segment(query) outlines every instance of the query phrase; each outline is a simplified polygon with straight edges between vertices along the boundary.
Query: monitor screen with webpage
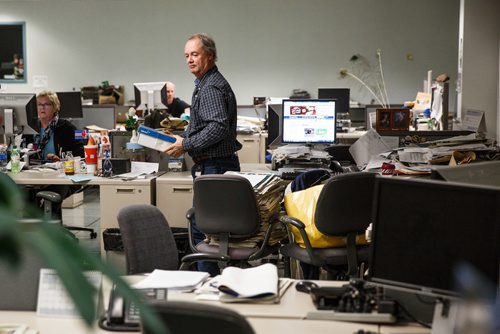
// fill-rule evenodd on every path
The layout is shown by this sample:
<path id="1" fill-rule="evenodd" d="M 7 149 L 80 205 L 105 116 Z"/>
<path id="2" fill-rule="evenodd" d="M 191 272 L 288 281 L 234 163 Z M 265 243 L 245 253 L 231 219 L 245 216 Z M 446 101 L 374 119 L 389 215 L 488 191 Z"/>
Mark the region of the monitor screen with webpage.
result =
<path id="1" fill-rule="evenodd" d="M 134 83 L 135 103 L 136 109 L 141 110 L 167 109 L 167 82 L 149 82 L 147 83 Z"/>
<path id="2" fill-rule="evenodd" d="M 299 100 L 291 99 L 282 101 L 282 139 L 283 143 L 320 144 L 328 144 L 335 143 L 336 139 L 336 100 L 332 99 L 321 99 Z"/>
<path id="3" fill-rule="evenodd" d="M 368 281 L 387 287 L 441 297 L 458 297 L 461 291 L 457 286 L 457 270 L 461 264 L 471 265 L 493 286 L 498 286 L 500 253 L 500 188 L 472 185 L 430 180 L 406 180 L 395 178 L 380 178 L 377 182 L 373 220 L 372 250 Z"/>

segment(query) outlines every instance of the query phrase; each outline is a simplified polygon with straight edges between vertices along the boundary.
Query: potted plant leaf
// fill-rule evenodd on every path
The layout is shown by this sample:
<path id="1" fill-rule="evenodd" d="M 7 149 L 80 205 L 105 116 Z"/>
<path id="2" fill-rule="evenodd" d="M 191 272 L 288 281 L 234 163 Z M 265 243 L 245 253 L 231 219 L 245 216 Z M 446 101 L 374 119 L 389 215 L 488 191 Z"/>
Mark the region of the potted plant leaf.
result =
<path id="1" fill-rule="evenodd" d="M 141 302 L 138 295 L 121 277 L 119 271 L 82 247 L 68 236 L 60 224 L 51 224 L 44 219 L 39 209 L 26 204 L 21 190 L 5 173 L 0 173 L 0 235 L 0 260 L 2 266 L 7 266 L 14 270 L 18 267 L 23 260 L 23 250 L 29 249 L 39 255 L 44 262 L 55 270 L 82 318 L 89 326 L 93 324 L 97 317 L 95 305 L 95 298 L 98 291 L 84 276 L 84 270 L 97 270 L 110 279 L 116 286 L 120 294 L 138 305 L 144 321 L 158 333 L 169 333 L 161 321 L 151 310 L 147 305 Z M 30 217 L 38 220 L 34 233 L 24 233 L 26 224 L 19 223 L 22 217 Z"/>

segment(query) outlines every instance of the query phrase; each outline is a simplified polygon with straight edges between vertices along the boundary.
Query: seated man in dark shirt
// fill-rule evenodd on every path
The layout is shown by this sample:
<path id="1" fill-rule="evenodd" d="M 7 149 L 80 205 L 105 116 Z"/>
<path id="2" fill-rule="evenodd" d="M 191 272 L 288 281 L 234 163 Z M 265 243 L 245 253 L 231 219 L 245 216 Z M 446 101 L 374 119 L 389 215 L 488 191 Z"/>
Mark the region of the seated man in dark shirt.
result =
<path id="1" fill-rule="evenodd" d="M 167 117 L 180 117 L 184 113 L 189 113 L 190 107 L 187 103 L 180 99 L 175 96 L 175 85 L 171 82 L 167 82 L 167 110 L 155 110 L 149 115 L 145 119 L 145 125 L 149 127 L 155 128 L 159 128 L 161 127 L 160 123 Z"/>
<path id="2" fill-rule="evenodd" d="M 184 113 L 189 113 L 189 111 L 190 105 L 175 96 L 175 85 L 171 82 L 167 82 L 167 107 L 168 107 L 167 111 L 171 116 L 175 117 L 179 117 Z"/>

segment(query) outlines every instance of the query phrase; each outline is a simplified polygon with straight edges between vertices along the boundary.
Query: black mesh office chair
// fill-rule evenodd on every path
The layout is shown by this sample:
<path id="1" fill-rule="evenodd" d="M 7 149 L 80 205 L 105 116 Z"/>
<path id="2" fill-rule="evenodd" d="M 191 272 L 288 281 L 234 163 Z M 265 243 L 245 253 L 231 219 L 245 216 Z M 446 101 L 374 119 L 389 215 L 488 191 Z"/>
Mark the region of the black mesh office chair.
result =
<path id="1" fill-rule="evenodd" d="M 283 255 L 317 267 L 322 267 L 327 270 L 330 278 L 345 279 L 343 278 L 358 276 L 360 272 L 359 267 L 360 263 L 368 264 L 369 255 L 369 247 L 365 245 L 356 245 L 356 239 L 357 235 L 363 235 L 371 220 L 373 195 L 376 175 L 375 173 L 359 172 L 336 175 L 329 179 L 322 189 L 317 202 L 314 217 L 314 223 L 319 231 L 326 235 L 346 238 L 346 246 L 331 248 L 313 248 L 306 233 L 304 223 L 298 219 L 286 215 L 279 218 L 281 222 L 298 229 L 304 241 L 305 248 L 300 247 L 297 243 L 284 244 L 280 251 Z"/>
<path id="2" fill-rule="evenodd" d="M 254 246 L 246 247 L 232 247 L 231 242 L 240 242 L 253 236 L 261 229 L 262 222 L 254 190 L 250 182 L 244 177 L 237 175 L 201 175 L 194 180 L 193 191 L 193 207 L 187 212 L 190 247 L 194 253 L 211 254 L 218 254 L 224 260 L 218 264 L 221 268 L 229 264 L 244 267 L 250 266 L 249 261 L 257 260 L 278 251 L 280 244 L 276 243 L 271 245 L 269 241 L 277 219 L 271 218 L 262 242 Z M 194 219 L 199 230 L 219 242 L 213 243 L 201 242 L 195 245 L 191 231 L 191 225 Z M 191 254 L 184 257 L 188 259 L 197 254 Z"/>
<path id="3" fill-rule="evenodd" d="M 53 191 L 43 190 L 36 193 L 36 198 L 43 199 L 43 211 L 46 218 L 51 219 L 53 218 L 53 206 L 56 204 L 60 206 L 63 200 L 62 197 L 59 193 Z M 97 232 L 95 232 L 93 228 L 82 227 L 76 226 L 69 226 L 63 224 L 63 227 L 70 231 L 85 231 L 90 232 L 90 238 L 94 240 L 97 236 Z"/>
<path id="4" fill-rule="evenodd" d="M 152 308 L 160 317 L 172 334 L 190 334 L 194 333 L 215 334 L 255 334 L 254 330 L 245 318 L 241 315 L 233 310 L 212 305 L 192 302 L 172 301 L 156 301 L 151 303 Z M 142 326 L 142 333 L 147 334 L 153 334 L 144 323 Z"/>

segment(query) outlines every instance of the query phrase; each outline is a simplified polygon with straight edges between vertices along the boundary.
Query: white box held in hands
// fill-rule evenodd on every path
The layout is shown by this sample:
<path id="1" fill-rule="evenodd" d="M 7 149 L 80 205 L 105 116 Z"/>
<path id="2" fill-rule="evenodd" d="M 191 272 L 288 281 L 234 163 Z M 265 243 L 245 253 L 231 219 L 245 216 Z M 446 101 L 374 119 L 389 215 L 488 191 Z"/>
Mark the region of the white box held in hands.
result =
<path id="1" fill-rule="evenodd" d="M 176 139 L 169 135 L 154 129 L 141 125 L 137 129 L 138 135 L 138 141 L 137 143 L 143 146 L 147 147 L 163 152 L 171 145 L 175 143 Z"/>

